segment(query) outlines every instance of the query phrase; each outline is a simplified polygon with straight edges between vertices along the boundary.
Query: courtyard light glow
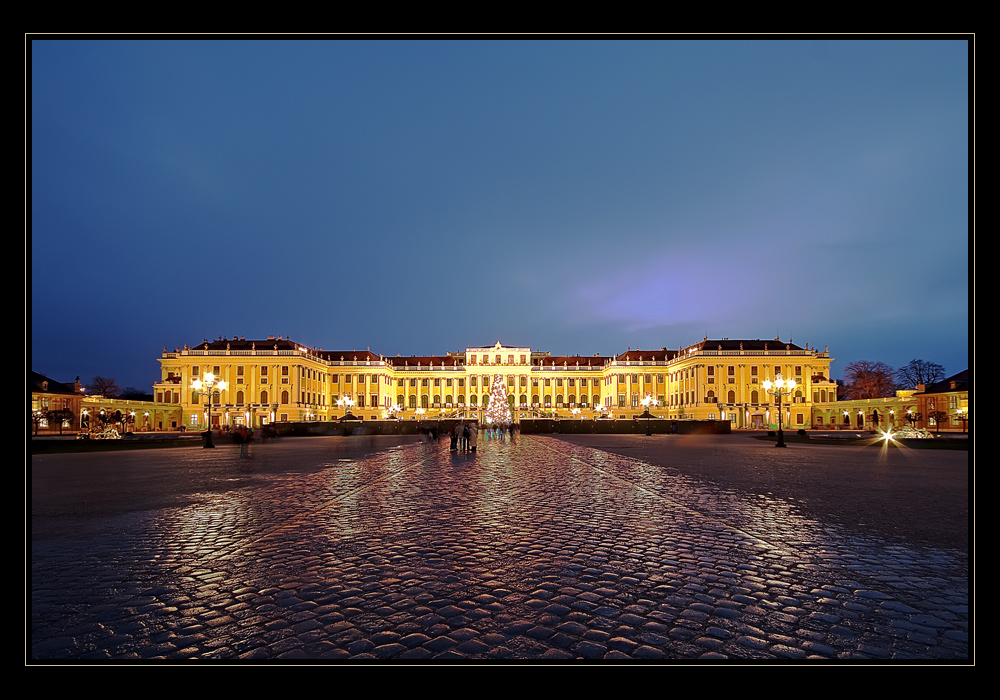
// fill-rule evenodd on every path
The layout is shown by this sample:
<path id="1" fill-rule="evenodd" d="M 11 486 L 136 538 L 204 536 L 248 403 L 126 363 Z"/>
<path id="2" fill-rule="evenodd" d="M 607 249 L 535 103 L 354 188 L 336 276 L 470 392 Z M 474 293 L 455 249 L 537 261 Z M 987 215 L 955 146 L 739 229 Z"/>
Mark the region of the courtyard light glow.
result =
<path id="1" fill-rule="evenodd" d="M 776 400 L 776 411 L 778 418 L 778 438 L 775 447 L 786 447 L 783 437 L 782 421 L 781 402 L 782 396 L 790 395 L 795 388 L 796 384 L 795 380 L 784 380 L 780 372 L 775 375 L 774 381 L 769 380 L 765 380 L 762 385 L 766 392 L 772 394 Z"/>
<path id="2" fill-rule="evenodd" d="M 203 447 L 208 448 L 214 448 L 215 446 L 212 440 L 212 402 L 213 396 L 217 395 L 221 397 L 221 392 L 225 390 L 228 386 L 227 382 L 221 379 L 217 379 L 214 373 L 210 372 L 206 372 L 204 376 L 204 380 L 196 379 L 192 381 L 192 386 L 200 396 L 203 392 L 207 397 L 207 420 L 206 440 Z"/>

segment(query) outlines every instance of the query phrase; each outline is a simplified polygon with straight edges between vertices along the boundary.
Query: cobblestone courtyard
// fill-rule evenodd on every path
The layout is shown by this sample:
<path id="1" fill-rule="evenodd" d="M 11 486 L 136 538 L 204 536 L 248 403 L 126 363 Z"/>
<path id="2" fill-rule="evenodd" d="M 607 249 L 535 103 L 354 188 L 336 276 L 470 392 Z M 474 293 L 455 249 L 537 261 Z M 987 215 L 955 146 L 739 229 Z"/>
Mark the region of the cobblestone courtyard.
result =
<path id="1" fill-rule="evenodd" d="M 731 490 L 670 468 L 672 435 L 647 438 L 644 446 L 661 445 L 666 465 L 553 437 L 519 436 L 515 442 L 482 436 L 477 454 L 449 453 L 447 441 L 422 443 L 403 438 L 284 438 L 254 447 L 251 459 L 241 459 L 235 446 L 36 456 L 31 461 L 30 620 L 28 658 L 35 661 L 188 659 L 303 660 L 800 660 L 953 661 L 970 659 L 969 564 L 967 551 L 886 538 L 814 516 L 775 494 Z M 969 452 L 900 450 L 878 465 L 876 448 L 793 446 L 784 451 L 742 436 L 717 436 L 711 458 L 736 469 L 779 467 L 790 460 L 857 460 L 878 470 L 905 458 L 967 473 Z"/>

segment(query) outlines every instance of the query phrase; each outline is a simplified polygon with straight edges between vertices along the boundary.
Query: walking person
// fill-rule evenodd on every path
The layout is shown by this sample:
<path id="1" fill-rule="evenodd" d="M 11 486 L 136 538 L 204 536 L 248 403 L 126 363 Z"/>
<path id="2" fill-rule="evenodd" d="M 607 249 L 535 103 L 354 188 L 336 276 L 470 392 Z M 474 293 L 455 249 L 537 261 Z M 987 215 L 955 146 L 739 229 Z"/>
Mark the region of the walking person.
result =
<path id="1" fill-rule="evenodd" d="M 236 432 L 236 438 L 240 445 L 240 457 L 248 457 L 248 433 L 246 427 L 240 424 Z"/>
<path id="2" fill-rule="evenodd" d="M 469 443 L 471 452 L 475 453 L 477 448 L 478 434 L 478 425 L 475 423 L 473 423 L 470 428 L 470 432 Z"/>
<path id="3" fill-rule="evenodd" d="M 463 429 L 461 441 L 462 447 L 462 452 L 468 452 L 470 447 L 470 439 L 471 433 L 469 424 L 463 424 Z"/>

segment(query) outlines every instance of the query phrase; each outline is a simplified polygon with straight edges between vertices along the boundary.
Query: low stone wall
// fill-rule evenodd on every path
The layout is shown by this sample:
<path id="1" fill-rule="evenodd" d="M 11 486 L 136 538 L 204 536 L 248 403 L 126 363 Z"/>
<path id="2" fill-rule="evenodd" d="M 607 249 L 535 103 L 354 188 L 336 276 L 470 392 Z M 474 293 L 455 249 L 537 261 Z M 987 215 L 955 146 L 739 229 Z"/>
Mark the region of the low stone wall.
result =
<path id="1" fill-rule="evenodd" d="M 446 436 L 457 419 L 436 421 L 393 421 L 389 420 L 329 422 L 303 422 L 275 423 L 270 426 L 280 436 L 327 436 L 415 434 L 433 428 L 442 436 Z M 574 420 L 570 419 L 522 419 L 518 426 L 520 432 L 526 434 L 647 434 L 647 420 L 639 419 Z M 730 421 L 706 421 L 651 419 L 648 423 L 649 432 L 653 434 L 728 434 L 732 431 Z"/>
<path id="2" fill-rule="evenodd" d="M 626 420 L 613 419 L 597 420 L 585 420 L 528 419 L 520 421 L 520 432 L 527 434 L 645 434 L 647 431 L 653 434 L 730 434 L 731 426 L 730 421 L 707 421 L 650 419 L 647 427 L 647 421 L 642 419 Z"/>
<path id="3" fill-rule="evenodd" d="M 416 421 L 370 420 L 365 421 L 305 422 L 274 423 L 267 427 L 274 429 L 278 436 L 338 436 L 361 435 L 415 435 L 425 423 Z M 447 424 L 450 429 L 451 422 L 442 420 L 441 424 Z M 439 425 L 436 420 L 433 425 Z"/>

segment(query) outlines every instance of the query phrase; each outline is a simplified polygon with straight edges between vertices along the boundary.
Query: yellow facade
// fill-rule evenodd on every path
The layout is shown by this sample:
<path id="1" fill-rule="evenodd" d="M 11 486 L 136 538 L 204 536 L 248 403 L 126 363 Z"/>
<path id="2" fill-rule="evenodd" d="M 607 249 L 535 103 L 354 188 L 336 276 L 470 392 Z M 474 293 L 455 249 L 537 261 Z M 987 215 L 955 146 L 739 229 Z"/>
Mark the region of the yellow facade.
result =
<path id="1" fill-rule="evenodd" d="M 112 414 L 120 413 L 125 418 L 120 427 L 127 432 L 154 432 L 178 430 L 182 424 L 183 417 L 181 405 L 93 396 L 85 396 L 82 401 L 79 424 L 80 431 L 97 430 L 102 424 L 101 413 Z"/>
<path id="2" fill-rule="evenodd" d="M 147 432 L 177 430 L 182 424 L 182 410 L 178 401 L 170 403 L 129 400 L 86 395 L 78 377 L 73 385 L 56 382 L 33 372 L 30 379 L 31 389 L 31 414 L 33 418 L 33 433 L 38 435 L 69 434 L 101 429 L 101 414 L 113 415 L 119 412 L 125 420 L 116 426 L 124 431 Z M 50 420 L 51 412 L 66 409 L 72 417 L 62 417 L 56 425 Z"/>
<path id="3" fill-rule="evenodd" d="M 194 381 L 210 374 L 226 383 L 224 390 L 212 393 L 211 420 L 213 427 L 243 423 L 256 426 L 283 421 L 335 421 L 349 412 L 364 421 L 396 415 L 406 421 L 463 416 L 482 420 L 494 376 L 501 374 L 514 418 L 546 417 L 590 419 L 600 416 L 629 419 L 642 415 L 651 399 L 650 414 L 664 418 L 731 421 L 735 428 L 764 427 L 777 424 L 776 400 L 761 385 L 779 373 L 798 384 L 791 394 L 782 398 L 783 424 L 789 427 L 810 427 L 812 405 L 836 398 L 836 384 L 829 379 L 830 353 L 779 341 L 705 340 L 682 350 L 631 350 L 616 356 L 554 356 L 522 346 L 495 345 L 474 347 L 441 356 L 384 357 L 368 350 L 335 352 L 307 348 L 279 336 L 263 340 L 219 339 L 161 354 L 161 380 L 153 386 L 158 401 L 179 405 L 188 429 L 204 429 L 209 420 L 208 394 L 194 390 Z"/>
<path id="4" fill-rule="evenodd" d="M 793 379 L 796 386 L 780 397 L 782 426 L 794 429 L 811 427 L 812 405 L 836 399 L 836 383 L 829 378 L 831 358 L 827 350 L 799 346 L 778 340 L 711 340 L 707 339 L 683 349 L 668 363 L 666 417 L 677 419 L 728 420 L 734 428 L 764 429 L 778 427 L 778 396 L 768 391 L 764 382 L 773 382 L 780 376 L 786 382 Z"/>
<path id="5" fill-rule="evenodd" d="M 967 372 L 962 372 L 941 382 L 926 386 L 920 385 L 915 389 L 897 391 L 895 396 L 886 398 L 846 400 L 834 403 L 818 404 L 813 407 L 813 427 L 819 429 L 850 430 L 881 430 L 911 427 L 934 432 L 967 433 L 971 418 Z"/>

